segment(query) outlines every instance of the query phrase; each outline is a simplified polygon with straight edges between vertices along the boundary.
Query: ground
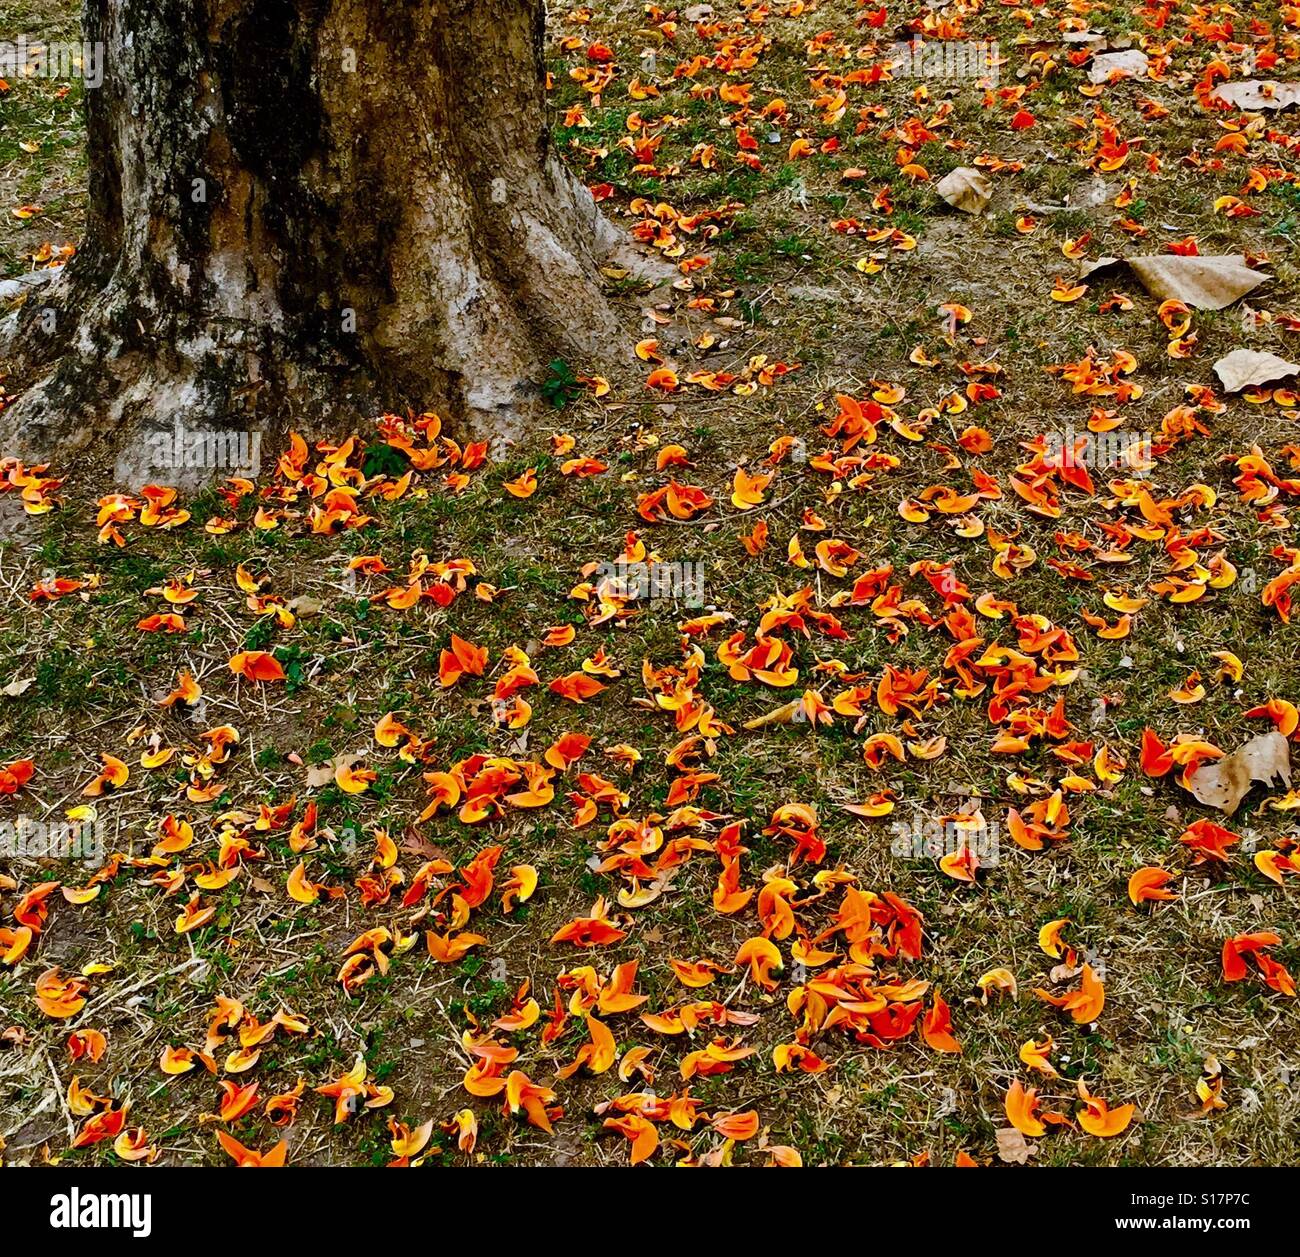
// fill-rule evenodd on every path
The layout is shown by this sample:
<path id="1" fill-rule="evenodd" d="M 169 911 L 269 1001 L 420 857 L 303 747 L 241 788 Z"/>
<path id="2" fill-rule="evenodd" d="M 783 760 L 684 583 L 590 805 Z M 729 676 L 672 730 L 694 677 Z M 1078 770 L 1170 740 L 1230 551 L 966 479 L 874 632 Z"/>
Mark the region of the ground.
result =
<path id="1" fill-rule="evenodd" d="M 1287 590 L 1294 566 L 1298 398 L 1283 387 L 1227 396 L 1210 368 L 1233 348 L 1298 354 L 1296 114 L 1207 109 L 1200 83 L 1247 76 L 1252 51 L 1265 77 L 1300 78 L 1300 10 L 1268 4 L 894 6 L 720 1 L 672 12 L 615 3 L 552 12 L 547 44 L 559 147 L 614 220 L 678 267 L 677 281 L 653 290 L 614 269 L 606 277 L 629 334 L 602 361 L 557 363 L 539 386 L 555 410 L 525 441 L 476 453 L 395 420 L 345 446 L 264 450 L 259 477 L 162 502 L 82 482 L 72 466 L 10 475 L 0 573 L 0 765 L 11 765 L 0 821 L 77 820 L 111 858 L 96 867 L 17 851 L 0 873 L 0 1154 L 9 1161 L 223 1163 L 250 1149 L 295 1163 L 779 1163 L 1294 1165 L 1300 1145 L 1300 1028 L 1289 970 L 1300 960 L 1293 793 L 1259 784 L 1231 818 L 1198 802 L 1179 778 L 1262 732 L 1294 733 L 1300 688 Z M 0 258 L 7 277 L 77 241 L 84 194 L 77 85 L 12 80 L 0 99 Z M 1243 255 L 1272 279 L 1219 312 L 1163 306 L 1123 267 L 1077 278 L 1098 257 L 1191 251 Z M 916 32 L 999 45 L 998 79 L 879 77 L 892 41 Z M 1090 484 L 1043 471 L 1043 448 L 1111 422 L 1146 441 L 1149 467 L 1092 467 Z M 621 598 L 597 565 L 644 554 L 703 573 L 702 597 Z M 1147 51 L 1149 75 L 1089 86 L 1085 30 Z M 979 807 L 983 861 L 926 851 L 926 827 Z M 66 36 L 75 29 L 65 4 L 0 4 L 0 31 Z M 983 169 L 994 199 L 978 218 L 948 207 L 934 185 L 958 165 Z M 577 763 L 555 768 L 544 753 L 570 731 L 591 739 Z M 1168 899 L 1130 898 L 1133 874 L 1163 868 Z M 605 685 L 578 704 L 551 684 L 576 674 Z M 635 1007 L 621 1008 L 615 966 L 634 964 Z M 601 896 L 614 923 L 572 938 Z M 159 706 L 187 672 L 203 697 Z M 239 734 L 225 756 L 200 735 L 223 725 Z M 654 1016 L 700 1003 L 694 1029 Z M 93 795 L 108 755 L 128 769 Z"/>

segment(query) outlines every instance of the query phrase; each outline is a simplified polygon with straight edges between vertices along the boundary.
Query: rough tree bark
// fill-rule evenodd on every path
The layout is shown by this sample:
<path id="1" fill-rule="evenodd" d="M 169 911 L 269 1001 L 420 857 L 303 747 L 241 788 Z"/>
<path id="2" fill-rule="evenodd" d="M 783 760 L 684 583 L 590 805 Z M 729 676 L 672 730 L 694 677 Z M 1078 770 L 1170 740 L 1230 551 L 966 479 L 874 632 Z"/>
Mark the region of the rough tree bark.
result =
<path id="1" fill-rule="evenodd" d="M 25 310 L 18 333 L 19 359 L 49 370 L 2 418 L 5 452 L 68 453 L 114 434 L 130 449 L 150 430 L 218 423 L 269 429 L 292 421 L 316 432 L 402 406 L 438 410 L 480 432 L 517 426 L 522 385 L 555 353 L 585 357 L 608 345 L 616 324 L 599 290 L 594 263 L 618 237 L 551 150 L 543 96 L 543 0 L 86 0 L 86 38 L 105 46 L 105 83 L 86 92 L 91 170 L 87 237 L 57 289 L 55 336 L 37 308 Z"/>

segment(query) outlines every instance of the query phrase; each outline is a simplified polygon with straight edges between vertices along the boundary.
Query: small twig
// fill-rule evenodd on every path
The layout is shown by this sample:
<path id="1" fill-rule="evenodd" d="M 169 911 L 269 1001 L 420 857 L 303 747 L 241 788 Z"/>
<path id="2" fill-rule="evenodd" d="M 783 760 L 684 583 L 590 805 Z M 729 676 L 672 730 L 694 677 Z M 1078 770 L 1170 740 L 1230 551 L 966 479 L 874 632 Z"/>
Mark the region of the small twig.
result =
<path id="1" fill-rule="evenodd" d="M 44 1054 L 55 1085 L 55 1092 L 65 1116 L 69 1140 L 71 1142 L 75 1139 L 76 1127 L 64 1090 L 53 1061 L 47 1049 Z"/>

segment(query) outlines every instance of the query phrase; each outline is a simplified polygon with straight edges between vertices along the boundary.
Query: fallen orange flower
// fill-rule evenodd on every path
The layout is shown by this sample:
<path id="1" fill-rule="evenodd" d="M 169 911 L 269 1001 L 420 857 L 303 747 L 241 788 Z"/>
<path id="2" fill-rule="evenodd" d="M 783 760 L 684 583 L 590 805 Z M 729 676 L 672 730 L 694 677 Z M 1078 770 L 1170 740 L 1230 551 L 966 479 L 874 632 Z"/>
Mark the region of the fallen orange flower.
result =
<path id="1" fill-rule="evenodd" d="M 593 947 L 617 942 L 626 937 L 626 932 L 618 928 L 608 917 L 607 903 L 603 896 L 597 898 L 588 916 L 576 918 L 560 928 L 550 939 L 551 943 L 570 942 L 579 947 Z"/>
<path id="2" fill-rule="evenodd" d="M 1131 1123 L 1135 1110 L 1134 1104 L 1126 1104 L 1112 1110 L 1104 1099 L 1090 1095 L 1084 1082 L 1080 1080 L 1078 1084 L 1078 1092 L 1085 1105 L 1076 1115 L 1081 1127 L 1092 1135 L 1103 1138 L 1112 1138 L 1124 1132 Z"/>
<path id="3" fill-rule="evenodd" d="M 102 796 L 107 788 L 121 788 L 129 778 L 129 768 L 120 760 L 107 754 L 100 754 L 103 767 L 101 773 L 82 790 L 83 796 L 96 797 Z"/>
<path id="4" fill-rule="evenodd" d="M 619 1117 L 607 1117 L 603 1124 L 605 1128 L 615 1130 L 624 1135 L 631 1143 L 630 1164 L 634 1166 L 642 1163 L 651 1158 L 661 1142 L 654 1124 L 639 1114 L 630 1113 Z"/>
<path id="5" fill-rule="evenodd" d="M 933 996 L 933 1006 L 925 1015 L 921 1024 L 922 1038 L 933 1050 L 945 1053 L 961 1053 L 962 1049 L 960 1044 L 953 1035 L 949 1007 L 941 997 L 937 987 Z"/>
<path id="6" fill-rule="evenodd" d="M 488 661 L 488 652 L 452 634 L 451 639 L 451 649 L 442 651 L 440 656 L 439 671 L 439 680 L 441 685 L 448 688 L 455 685 L 463 675 L 482 676 Z"/>
<path id="7" fill-rule="evenodd" d="M 1025 1089 L 1018 1079 L 1014 1079 L 1012 1084 L 1005 1098 L 1004 1107 L 1006 1115 L 1011 1124 L 1023 1134 L 1031 1138 L 1042 1136 L 1046 1133 L 1046 1126 L 1038 1117 L 1039 1104 L 1038 1093 L 1035 1088 Z"/>
<path id="8" fill-rule="evenodd" d="M 1069 1012 L 1073 1020 L 1079 1024 L 1088 1024 L 1098 1019 L 1104 1006 L 1104 987 L 1090 966 L 1085 963 L 1082 968 L 1081 986 L 1079 990 L 1066 993 L 1062 996 L 1055 996 L 1041 989 L 1035 989 L 1035 994 L 1057 1007 Z"/>
<path id="9" fill-rule="evenodd" d="M 506 1097 L 504 1108 L 508 1114 L 517 1115 L 522 1111 L 526 1114 L 528 1121 L 549 1134 L 553 1133 L 552 1119 L 559 1116 L 560 1110 L 547 1106 L 553 1106 L 556 1099 L 555 1093 L 548 1088 L 534 1084 L 522 1071 L 514 1070 L 506 1080 Z"/>
<path id="10" fill-rule="evenodd" d="M 0 795 L 14 794 L 29 782 L 35 770 L 34 761 L 27 759 L 11 762 L 8 766 L 0 767 Z"/>
<path id="11" fill-rule="evenodd" d="M 270 653 L 262 651 L 246 651 L 237 653 L 229 661 L 229 668 L 233 672 L 255 682 L 286 681 L 286 675 L 280 663 Z"/>
<path id="12" fill-rule="evenodd" d="M 81 1148 L 94 1145 L 106 1139 L 114 1139 L 123 1132 L 128 1106 L 124 1105 L 120 1108 L 110 1108 L 89 1118 L 71 1141 L 71 1148 Z"/>
<path id="13" fill-rule="evenodd" d="M 83 978 L 74 976 L 65 977 L 57 966 L 46 970 L 37 979 L 35 986 L 35 997 L 37 1005 L 46 1016 L 61 1020 L 75 1016 L 86 1004 L 85 994 L 89 989 L 89 983 Z"/>
<path id="14" fill-rule="evenodd" d="M 1176 894 L 1166 888 L 1167 884 L 1174 879 L 1174 875 L 1163 869 L 1155 866 L 1138 869 L 1130 878 L 1128 884 L 1128 895 L 1132 903 L 1136 906 L 1144 902 L 1155 901 L 1171 901 L 1177 898 Z"/>
<path id="15" fill-rule="evenodd" d="M 758 1133 L 759 1125 L 759 1116 L 756 1110 L 749 1110 L 744 1112 L 715 1115 L 712 1121 L 712 1128 L 724 1137 L 738 1141 L 748 1140 Z"/>
<path id="16" fill-rule="evenodd" d="M 736 965 L 749 964 L 751 979 L 767 990 L 775 990 L 778 984 L 772 974 L 782 972 L 784 967 L 780 951 L 769 939 L 761 936 L 754 936 L 743 943 L 735 958 Z"/>
<path id="17" fill-rule="evenodd" d="M 218 1142 L 222 1148 L 235 1162 L 240 1168 L 255 1167 L 284 1167 L 287 1162 L 288 1147 L 286 1141 L 282 1140 L 269 1150 L 263 1153 L 247 1148 L 232 1136 L 219 1130 L 216 1135 Z"/>
<path id="18" fill-rule="evenodd" d="M 1268 955 L 1268 949 L 1281 944 L 1280 935 L 1267 931 L 1240 934 L 1224 941 L 1222 952 L 1222 969 L 1224 982 L 1232 983 L 1243 980 L 1249 975 L 1244 957 L 1250 956 L 1257 966 L 1264 981 L 1269 987 L 1290 998 L 1296 997 L 1297 989 L 1292 976 L 1284 966 Z"/>
<path id="19" fill-rule="evenodd" d="M 563 698 L 578 704 L 607 688 L 604 684 L 581 671 L 576 671 L 550 682 L 549 689 Z"/>

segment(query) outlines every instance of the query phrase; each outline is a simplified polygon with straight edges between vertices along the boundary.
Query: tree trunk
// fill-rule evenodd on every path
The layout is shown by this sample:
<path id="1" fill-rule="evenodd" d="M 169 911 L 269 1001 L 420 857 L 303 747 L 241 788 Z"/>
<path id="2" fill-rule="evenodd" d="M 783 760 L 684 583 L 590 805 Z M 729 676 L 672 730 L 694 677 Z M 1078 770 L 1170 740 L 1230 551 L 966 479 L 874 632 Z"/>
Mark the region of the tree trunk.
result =
<path id="1" fill-rule="evenodd" d="M 84 448 L 108 434 L 126 451 L 149 445 L 140 436 L 182 424 L 334 431 L 389 409 L 434 409 L 479 431 L 517 428 L 523 400 L 550 356 L 588 357 L 608 343 L 616 324 L 599 290 L 594 262 L 617 238 L 586 192 L 562 167 L 550 146 L 543 91 L 543 0 L 86 0 L 86 40 L 104 46 L 104 85 L 86 90 L 91 175 L 87 239 L 48 303 L 56 312 L 26 309 L 20 330 L 20 352 L 55 365 L 4 417 L 6 448 L 43 454 Z"/>

